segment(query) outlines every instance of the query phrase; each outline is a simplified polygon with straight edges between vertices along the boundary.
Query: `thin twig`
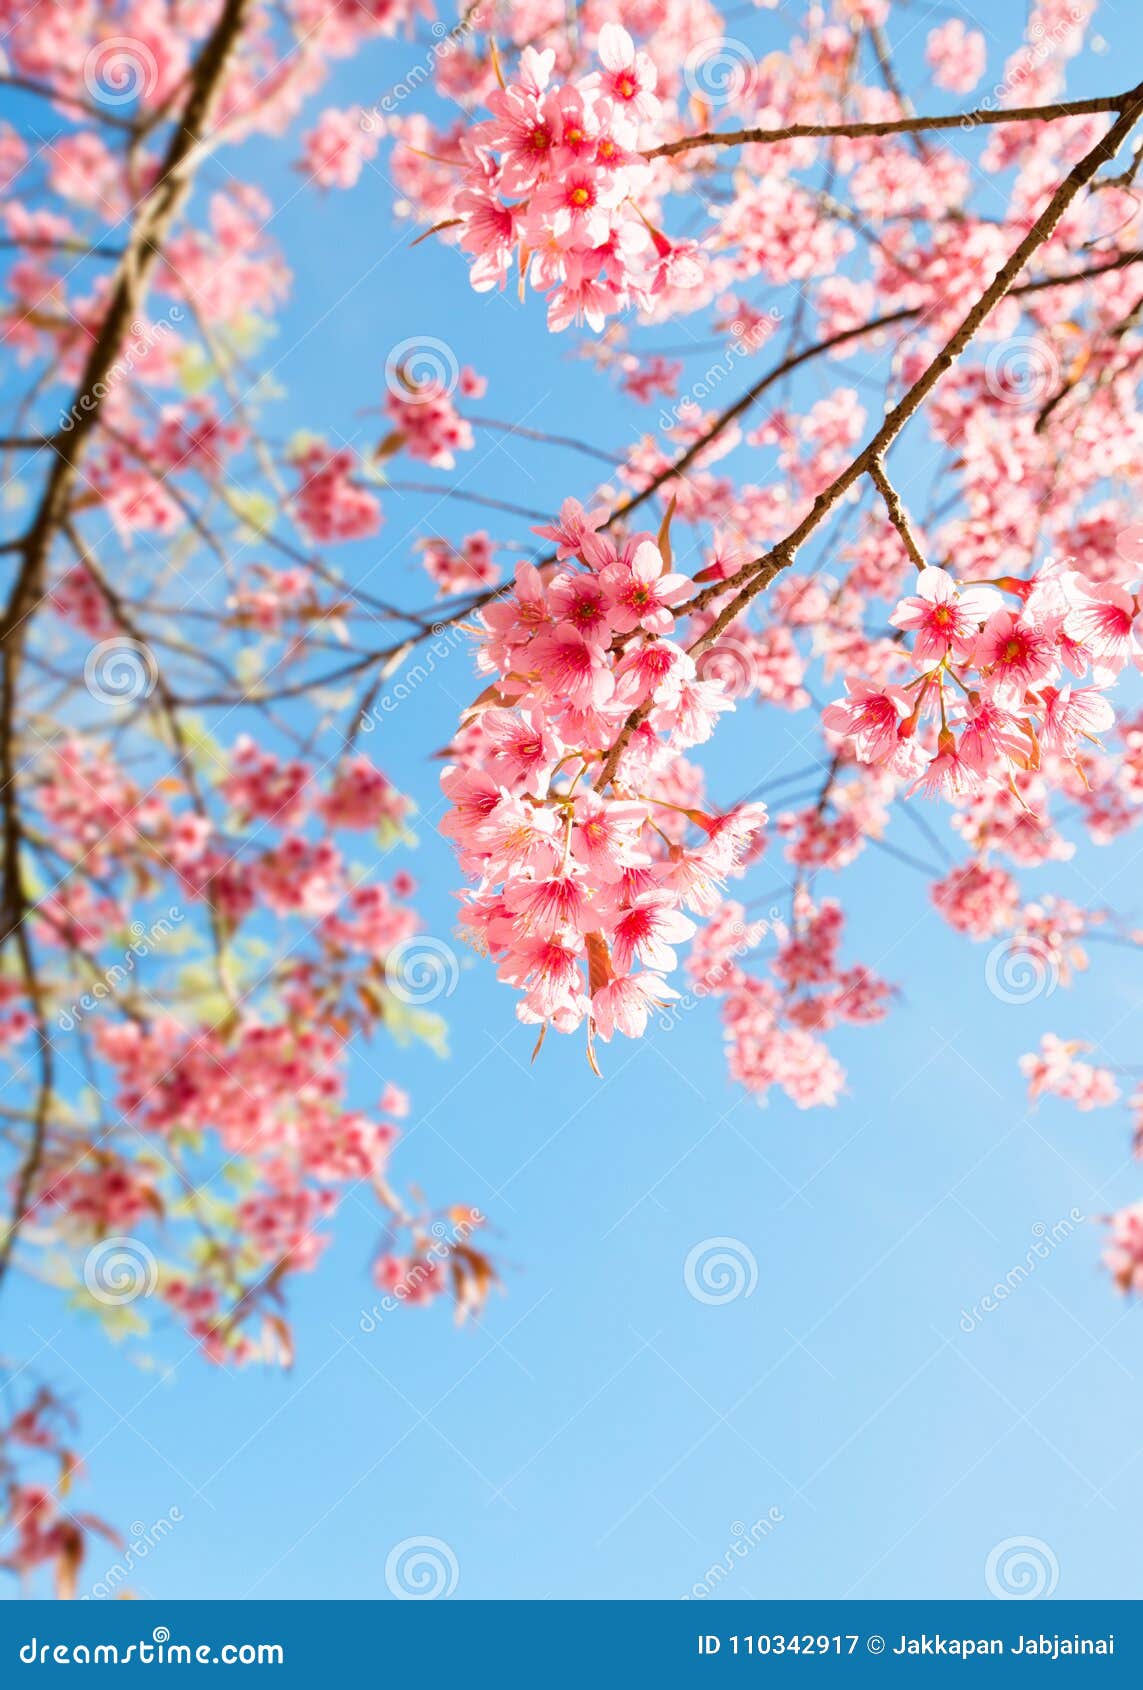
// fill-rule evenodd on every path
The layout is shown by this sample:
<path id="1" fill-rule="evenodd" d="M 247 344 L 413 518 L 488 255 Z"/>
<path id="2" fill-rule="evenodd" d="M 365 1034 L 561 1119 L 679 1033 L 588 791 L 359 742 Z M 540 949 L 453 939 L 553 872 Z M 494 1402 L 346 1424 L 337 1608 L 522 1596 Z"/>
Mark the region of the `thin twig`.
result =
<path id="1" fill-rule="evenodd" d="M 912 531 L 909 520 L 899 496 L 889 480 L 882 460 L 878 457 L 871 462 L 869 470 L 870 476 L 883 499 L 890 520 L 900 537 L 911 560 L 919 571 L 928 566 Z"/>
<path id="2" fill-rule="evenodd" d="M 775 144 L 798 139 L 873 138 L 935 130 L 972 129 L 981 126 L 1014 122 L 1055 121 L 1066 117 L 1125 111 L 1132 98 L 1131 93 L 1117 96 L 1085 99 L 1042 106 L 1000 109 L 984 108 L 964 113 L 919 116 L 863 122 L 819 123 L 796 123 L 780 128 L 746 128 L 734 131 L 710 131 L 677 139 L 646 151 L 644 158 L 670 157 L 705 147 Z"/>

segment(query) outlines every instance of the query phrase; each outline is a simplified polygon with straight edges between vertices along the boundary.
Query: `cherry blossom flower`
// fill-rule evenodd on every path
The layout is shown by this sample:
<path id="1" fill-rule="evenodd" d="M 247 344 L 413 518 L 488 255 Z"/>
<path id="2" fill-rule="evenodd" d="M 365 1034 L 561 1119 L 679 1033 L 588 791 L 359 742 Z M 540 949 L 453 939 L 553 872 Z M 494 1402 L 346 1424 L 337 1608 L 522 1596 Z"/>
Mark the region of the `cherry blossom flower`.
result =
<path id="1" fill-rule="evenodd" d="M 999 595 L 989 588 L 971 587 L 960 590 L 945 570 L 929 567 L 918 573 L 916 594 L 901 600 L 889 619 L 894 626 L 915 634 L 913 649 L 917 661 L 939 660 L 950 653 L 961 658 L 970 656 L 982 625 L 1000 604 Z"/>

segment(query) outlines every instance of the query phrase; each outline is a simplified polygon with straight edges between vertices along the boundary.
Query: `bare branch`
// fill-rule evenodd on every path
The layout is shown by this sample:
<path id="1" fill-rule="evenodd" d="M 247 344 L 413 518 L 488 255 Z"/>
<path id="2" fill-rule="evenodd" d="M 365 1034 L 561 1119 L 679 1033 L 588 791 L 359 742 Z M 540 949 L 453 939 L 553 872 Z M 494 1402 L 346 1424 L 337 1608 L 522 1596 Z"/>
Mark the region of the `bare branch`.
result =
<path id="1" fill-rule="evenodd" d="M 869 473 L 885 504 L 890 521 L 898 533 L 912 562 L 918 570 L 923 570 L 927 565 L 912 531 L 909 520 L 899 496 L 889 480 L 881 458 L 874 458 L 870 465 Z"/>

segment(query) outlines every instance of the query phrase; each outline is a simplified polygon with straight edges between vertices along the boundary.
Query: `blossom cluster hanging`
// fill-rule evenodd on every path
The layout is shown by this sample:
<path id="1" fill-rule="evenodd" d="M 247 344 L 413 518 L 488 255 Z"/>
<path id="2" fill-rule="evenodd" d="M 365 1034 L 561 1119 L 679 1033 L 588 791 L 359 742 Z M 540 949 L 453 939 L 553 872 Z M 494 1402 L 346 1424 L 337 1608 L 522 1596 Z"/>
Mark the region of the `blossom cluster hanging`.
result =
<path id="1" fill-rule="evenodd" d="M 761 847 L 766 807 L 748 802 L 723 815 L 700 807 L 700 776 L 681 754 L 709 737 L 719 714 L 735 705 L 719 679 L 703 679 L 674 635 L 674 610 L 687 596 L 689 579 L 671 569 L 666 534 L 631 533 L 620 548 L 600 530 L 602 517 L 568 500 L 555 528 L 540 531 L 557 542 L 560 567 L 542 572 L 530 564 L 518 565 L 513 588 L 483 610 L 479 666 L 494 677 L 463 726 L 441 784 L 452 805 L 442 830 L 454 840 L 472 885 L 464 898 L 464 924 L 498 963 L 499 977 L 520 991 L 519 1018 L 568 1033 L 587 1020 L 589 1040 L 643 1034 L 650 1009 L 678 995 L 666 978 L 677 966 L 676 948 L 719 906 L 722 885 Z M 626 720 L 638 707 L 644 714 L 636 731 L 620 744 Z"/>
<path id="2" fill-rule="evenodd" d="M 829 706 L 822 717 L 864 763 L 884 766 L 911 780 L 910 790 L 960 800 L 988 786 L 1011 787 L 1015 773 L 1039 769 L 1054 758 L 1080 768 L 1083 755 L 1114 722 L 1114 710 L 1105 693 L 1128 663 L 1140 661 L 1140 647 L 1134 628 L 1139 606 L 1135 594 L 1122 584 L 1092 582 L 1066 562 L 1047 565 L 1028 579 L 1003 577 L 986 584 L 958 584 L 944 568 L 927 567 L 919 572 L 915 592 L 899 601 L 889 621 L 911 640 L 907 656 L 919 673 L 905 684 L 848 676 L 848 697 Z M 1090 686 L 1072 684 L 1090 676 Z"/>
<path id="3" fill-rule="evenodd" d="M 657 295 L 700 286 L 704 272 L 702 256 L 694 240 L 670 240 L 650 219 L 657 200 L 653 168 L 639 151 L 641 133 L 659 114 L 656 65 L 619 23 L 605 23 L 597 43 L 598 68 L 570 82 L 552 81 L 556 51 L 524 48 L 516 78 L 487 97 L 491 117 L 470 127 L 462 140 L 460 173 L 446 224 L 459 223 L 459 245 L 472 257 L 471 282 L 478 292 L 503 286 L 517 261 L 523 282 L 548 298 L 548 326 L 556 332 L 581 321 L 600 331 L 607 319 L 634 305 L 649 310 Z"/>

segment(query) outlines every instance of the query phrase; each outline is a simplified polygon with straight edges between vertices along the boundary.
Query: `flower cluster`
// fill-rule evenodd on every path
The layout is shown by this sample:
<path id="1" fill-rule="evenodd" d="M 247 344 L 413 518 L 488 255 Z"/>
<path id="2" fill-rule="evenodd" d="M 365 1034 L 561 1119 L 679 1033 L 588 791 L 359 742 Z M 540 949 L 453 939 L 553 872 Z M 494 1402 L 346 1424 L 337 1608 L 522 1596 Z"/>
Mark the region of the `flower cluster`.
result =
<path id="1" fill-rule="evenodd" d="M 410 365 L 399 365 L 394 374 L 394 380 L 385 402 L 386 414 L 393 424 L 393 431 L 382 444 L 379 455 L 387 457 L 393 452 L 404 449 L 413 459 L 447 470 L 455 465 L 455 452 L 472 450 L 475 443 L 472 426 L 457 410 L 452 397 L 452 388 L 436 369 L 420 380 Z M 465 397 L 481 397 L 487 383 L 467 365 L 457 376 L 457 387 Z"/>
<path id="2" fill-rule="evenodd" d="M 723 815 L 701 808 L 698 772 L 679 754 L 709 737 L 717 717 L 734 702 L 721 680 L 699 678 L 693 658 L 671 636 L 689 581 L 671 570 L 662 539 L 635 532 L 619 547 L 600 531 L 601 519 L 568 500 L 555 527 L 539 531 L 558 543 L 555 570 L 520 564 L 513 588 L 484 609 L 479 662 L 493 679 L 463 725 L 441 783 L 452 805 L 442 830 L 456 842 L 462 866 L 475 884 L 464 895 L 466 927 L 499 964 L 499 977 L 520 990 L 519 1018 L 568 1033 L 587 1020 L 589 1040 L 644 1032 L 650 1007 L 678 995 L 665 978 L 676 967 L 676 946 L 695 933 L 695 916 L 710 916 L 720 905 L 723 885 L 759 847 L 765 806 L 746 803 Z"/>
<path id="3" fill-rule="evenodd" d="M 300 169 L 320 187 L 350 189 L 357 183 L 365 163 L 377 153 L 378 137 L 363 123 L 361 110 L 329 108 L 322 113 L 315 127 L 303 136 Z"/>
<path id="4" fill-rule="evenodd" d="M 350 1053 L 384 1033 L 442 1044 L 444 1028 L 398 967 L 419 932 L 411 874 L 381 869 L 389 844 L 408 835 L 409 803 L 355 745 L 384 719 L 374 701 L 415 645 L 478 613 L 485 692 L 461 724 L 445 777 L 469 931 L 517 993 L 523 1021 L 606 1040 L 716 1001 L 732 1078 L 755 1098 L 830 1105 L 845 1082 L 826 1035 L 882 1016 L 891 988 L 850 955 L 838 876 L 875 846 L 923 873 L 941 920 L 990 948 L 984 976 L 1000 998 L 1069 984 L 1097 921 L 1118 944 L 1143 943 L 1124 921 L 1021 886 L 1021 873 L 1120 838 L 1143 820 L 1143 714 L 1112 722 L 1109 686 L 1138 658 L 1140 250 L 1143 216 L 1129 175 L 1103 164 L 1054 219 L 1041 214 L 1114 121 L 1109 109 L 1059 117 L 1066 61 L 1080 50 L 1094 0 L 1038 0 L 982 107 L 1051 104 L 1050 121 L 1005 122 L 922 134 L 869 133 L 900 120 L 890 0 L 810 2 L 754 51 L 708 0 L 590 1 L 576 10 L 523 0 L 432 26 L 436 46 L 374 110 L 325 105 L 328 73 L 371 39 L 433 16 L 431 0 L 296 0 L 242 8 L 204 0 L 0 0 L 23 133 L 0 121 L 1 337 L 14 365 L 4 454 L 27 502 L 11 543 L 34 567 L 14 572 L 6 931 L 16 949 L 0 979 L 0 1050 L 8 1059 L 6 1266 L 35 1275 L 73 1272 L 77 1299 L 122 1334 L 173 1314 L 214 1361 L 288 1360 L 290 1282 L 316 1266 L 346 1190 L 367 1187 L 380 1213 L 373 1272 L 382 1301 L 479 1303 L 493 1281 L 466 1211 L 428 1209 L 389 1185 L 403 1094 L 362 1095 Z M 589 324 L 588 361 L 660 414 L 626 450 L 615 417 L 555 435 L 527 412 L 508 425 L 461 414 L 485 385 L 433 331 L 429 279 L 408 341 L 380 322 L 377 443 L 333 419 L 282 439 L 265 350 L 292 283 L 272 200 L 225 163 L 228 144 L 293 132 L 299 170 L 319 190 L 396 187 L 394 210 L 455 243 L 481 292 L 519 280 L 546 301 L 551 329 Z M 924 406 L 936 448 L 919 545 L 848 477 L 873 421 L 915 384 L 1030 230 L 1039 243 Z M 569 505 L 551 534 L 559 554 L 497 592 L 520 506 L 479 484 L 486 435 L 508 432 L 607 461 L 609 521 Z M 73 1574 L 85 1526 L 65 1501 L 73 1456 L 42 1400 L 0 1427 L 0 1497 L 13 1517 L 12 1564 Z M 745 744 L 742 784 L 773 796 L 782 886 L 749 904 L 725 893 L 761 848 L 762 806 L 719 808 L 688 753 L 747 698 L 762 720 Z M 372 579 L 386 471 L 398 452 L 434 471 L 427 515 L 400 524 L 432 587 Z M 1031 1092 L 1093 1109 L 1116 1101 L 1123 1071 L 1053 1035 L 1023 1064 Z M 954 17 L 930 27 L 923 52 L 936 88 L 966 96 L 989 68 L 984 35 Z M 119 1234 L 138 1236 L 144 1273 L 128 1323 L 91 1291 L 86 1259 Z M 784 761 L 779 710 L 798 712 L 846 677 L 847 699 L 827 709 L 824 751 Z M 1121 1286 L 1143 1288 L 1143 1205 L 1114 1216 L 1108 1262 Z M 667 333 L 645 347 L 633 322 L 701 311 L 693 352 L 712 334 L 725 355 L 695 366 Z M 949 795 L 948 840 L 914 810 L 908 851 L 886 837 L 904 788 Z M 498 510 L 497 536 L 440 530 L 445 498 Z M 686 542 L 658 533 L 627 534 L 624 518 L 668 499 Z M 850 134 L 741 143 L 737 125 L 839 127 Z M 370 168 L 383 134 L 400 143 L 384 173 Z M 906 586 L 918 550 L 946 564 Z M 25 1475 L 30 1450 L 56 1472 L 43 1485 Z M 463 600 L 437 616 L 419 602 L 433 591 Z M 431 81 L 439 127 L 415 106 Z M 211 146 L 187 149 L 205 111 Z"/>
<path id="5" fill-rule="evenodd" d="M 495 586 L 500 578 L 500 572 L 494 560 L 495 545 L 486 532 L 480 531 L 465 536 L 459 547 L 442 538 L 430 538 L 419 542 L 424 569 L 435 585 L 439 597 L 447 597 L 462 592 Z"/>
<path id="6" fill-rule="evenodd" d="M 1090 1048 L 1081 1041 L 1065 1041 L 1053 1034 L 1044 1034 L 1039 1053 L 1029 1053 L 1020 1058 L 1020 1067 L 1028 1082 L 1029 1100 L 1034 1102 L 1047 1093 L 1066 1099 L 1082 1112 L 1116 1103 L 1121 1093 L 1112 1071 L 1081 1059 L 1080 1053 Z"/>
<path id="7" fill-rule="evenodd" d="M 930 31 L 926 45 L 926 60 L 933 72 L 933 79 L 937 86 L 961 94 L 968 93 L 976 86 L 984 72 L 987 58 L 985 38 L 980 31 L 969 29 L 961 18 L 953 18 Z"/>
<path id="8" fill-rule="evenodd" d="M 598 33 L 598 69 L 567 83 L 552 82 L 556 51 L 524 48 L 516 78 L 487 97 L 491 116 L 465 135 L 461 153 L 463 177 L 453 199 L 452 220 L 460 223 L 459 245 L 472 256 L 471 281 L 478 292 L 504 285 L 515 259 L 535 290 L 548 296 L 548 325 L 554 331 L 584 320 L 598 332 L 607 319 L 633 305 L 649 310 L 656 295 L 700 286 L 705 269 L 697 243 L 671 240 L 651 222 L 654 171 L 638 149 L 642 128 L 659 114 L 656 67 L 620 24 L 608 21 Z"/>
<path id="9" fill-rule="evenodd" d="M 8 1388 L 12 1402 L 0 1431 L 0 1504 L 6 1516 L 5 1551 L 0 1567 L 27 1575 L 39 1566 L 51 1566 L 56 1596 L 73 1599 L 88 1534 L 95 1533 L 113 1543 L 117 1536 L 102 1519 L 76 1509 L 69 1493 L 84 1467 L 72 1443 L 75 1425 L 69 1408 L 48 1386 L 40 1385 L 28 1391 L 14 1380 Z"/>
<path id="10" fill-rule="evenodd" d="M 1125 1293 L 1143 1294 L 1143 1202 L 1137 1202 L 1118 1211 L 1110 1217 L 1110 1236 L 1104 1251 L 1103 1260 L 1119 1289 Z"/>
<path id="11" fill-rule="evenodd" d="M 791 922 L 748 922 L 744 909 L 728 899 L 695 942 L 686 965 L 696 994 L 720 999 L 730 1074 L 761 1103 L 776 1085 L 800 1108 L 835 1104 L 843 1089 L 845 1072 L 818 1035 L 840 1022 L 862 1024 L 877 1021 L 885 1015 L 891 988 L 861 964 L 844 968 L 839 959 L 845 919 L 837 900 L 825 899 L 817 906 L 805 890 L 795 894 Z M 743 966 L 769 929 L 778 943 L 772 966 L 773 980 L 759 978 Z"/>
<path id="12" fill-rule="evenodd" d="M 965 800 L 987 788 L 1011 788 L 1016 774 L 1040 769 L 1054 758 L 1078 767 L 1085 748 L 1114 723 L 1114 712 L 1104 693 L 1128 663 L 1141 660 L 1134 624 L 1140 610 L 1134 594 L 1118 583 L 1098 584 L 1063 563 L 1047 565 L 1028 580 L 1004 576 L 985 584 L 958 584 L 945 569 L 929 567 L 919 571 L 915 592 L 899 601 L 889 621 L 912 640 L 908 655 L 919 674 L 903 684 L 847 676 L 848 697 L 827 706 L 822 719 L 864 764 L 882 765 L 911 781 L 910 791 Z M 1091 685 L 1077 688 L 1072 681 L 1088 677 Z"/>
<path id="13" fill-rule="evenodd" d="M 433 1216 L 406 1213 L 389 1186 L 388 1161 L 409 1103 L 395 1084 L 386 1085 L 374 1111 L 347 1105 L 346 1057 L 352 1044 L 409 1013 L 394 971 L 420 924 L 408 900 L 416 885 L 404 870 L 387 881 L 350 872 L 337 837 L 374 829 L 382 842 L 405 836 L 410 803 L 367 756 L 349 753 L 323 775 L 301 756 L 281 756 L 242 734 L 227 753 L 217 747 L 214 791 L 198 786 L 200 808 L 186 805 L 179 781 L 145 794 L 104 750 L 68 738 L 42 767 L 38 803 L 62 864 L 91 864 L 99 885 L 68 872 L 36 908 L 35 938 L 43 957 L 43 1003 L 84 1024 L 92 1058 L 119 1118 L 133 1123 L 130 1142 L 76 1121 L 48 1134 L 27 1211 L 57 1239 L 83 1251 L 121 1233 L 146 1239 L 161 1226 L 162 1260 L 140 1243 L 154 1276 L 140 1291 L 179 1316 L 208 1359 L 221 1362 L 289 1361 L 292 1341 L 281 1307 L 290 1280 L 319 1262 L 342 1191 L 349 1185 L 370 1187 L 389 1221 L 380 1255 L 417 1250 Z M 168 865 L 181 902 L 172 917 L 122 954 L 128 918 L 143 909 L 156 862 Z M 202 993 L 171 1012 L 171 971 L 177 951 L 208 941 Z M 299 923 L 276 968 L 246 972 L 247 946 L 274 921 Z M 205 1153 L 222 1158 L 240 1195 L 196 1172 L 194 1202 L 186 1204 L 187 1163 Z M 467 1307 L 491 1281 L 491 1267 L 472 1245 L 461 1290 Z M 15 1044 L 35 1026 L 14 995 L 14 1012 L 0 1015 L 0 1041 Z M 97 987 L 78 1005 L 68 972 L 78 958 Z"/>
<path id="14" fill-rule="evenodd" d="M 325 543 L 366 538 L 375 533 L 382 522 L 378 499 L 352 479 L 359 468 L 356 454 L 348 448 L 332 450 L 316 441 L 297 454 L 294 463 L 301 479 L 295 496 L 299 523 L 312 539 Z"/>

